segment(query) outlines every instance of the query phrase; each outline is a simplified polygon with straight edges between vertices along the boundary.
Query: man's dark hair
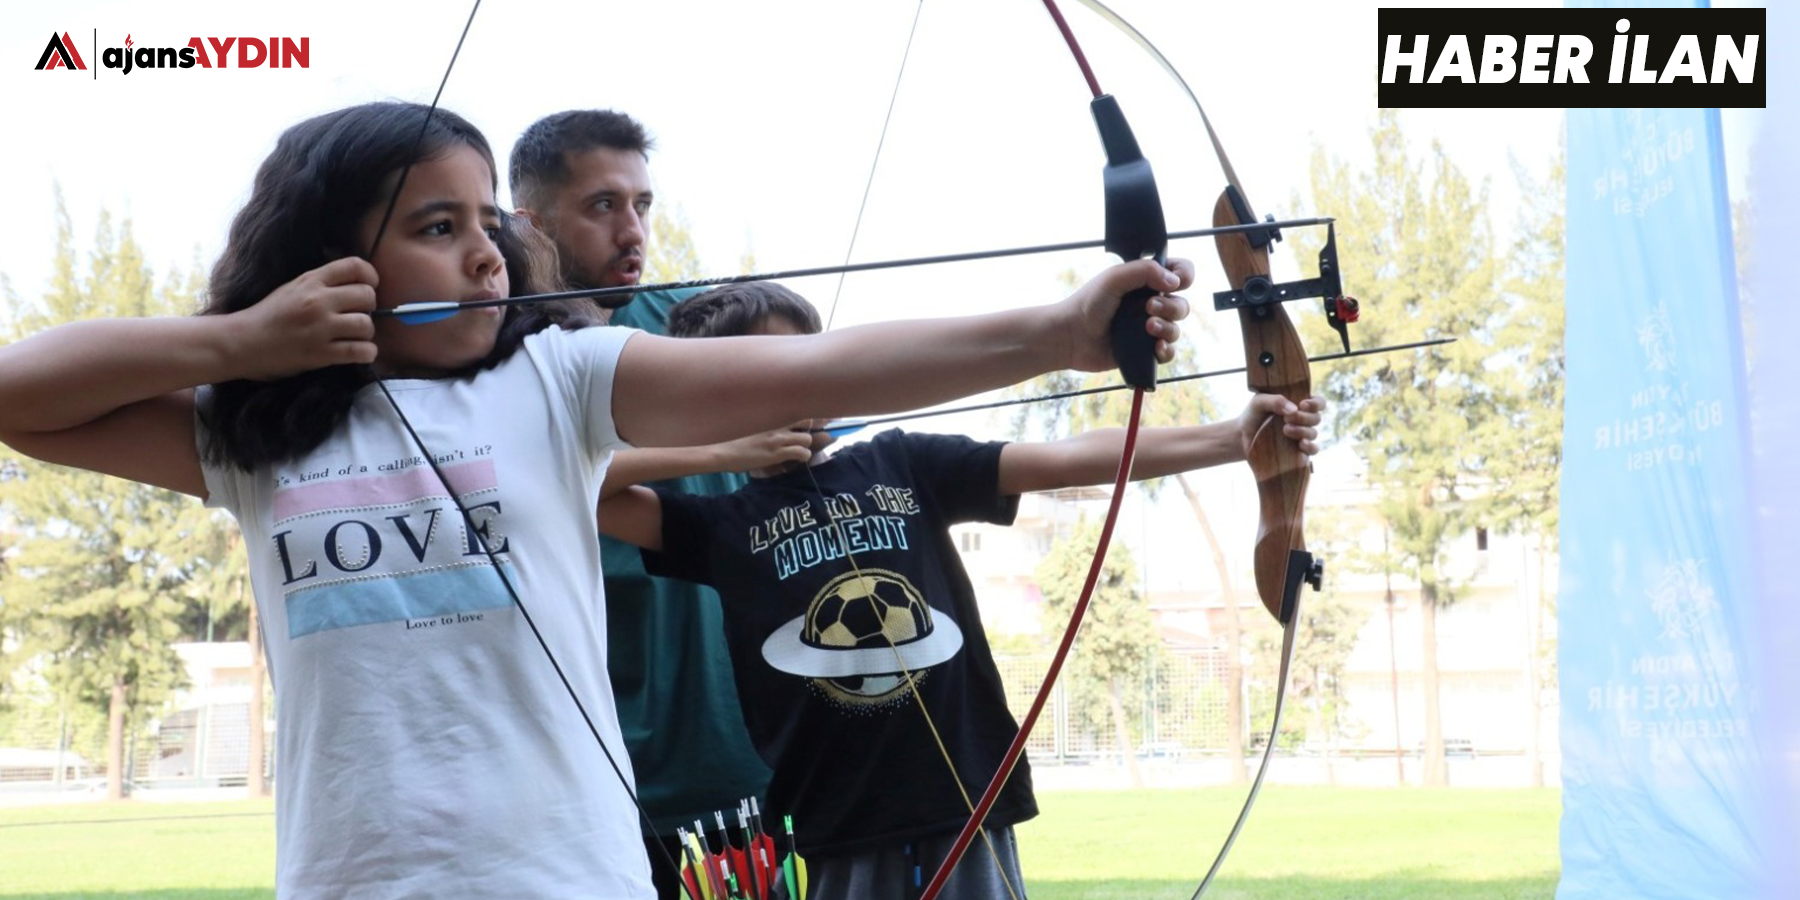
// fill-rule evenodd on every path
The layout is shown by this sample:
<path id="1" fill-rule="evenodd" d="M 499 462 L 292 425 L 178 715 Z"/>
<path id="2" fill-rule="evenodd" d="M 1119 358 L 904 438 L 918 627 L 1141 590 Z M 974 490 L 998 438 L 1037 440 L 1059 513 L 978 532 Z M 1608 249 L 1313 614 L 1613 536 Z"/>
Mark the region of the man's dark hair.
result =
<path id="1" fill-rule="evenodd" d="M 771 282 L 748 282 L 717 287 L 684 300 L 670 310 L 667 325 L 668 334 L 673 337 L 721 337 L 746 335 L 771 316 L 786 319 L 803 334 L 816 334 L 822 330 L 821 320 L 815 307 L 792 290 Z"/>
<path id="2" fill-rule="evenodd" d="M 637 152 L 646 158 L 655 145 L 642 125 L 627 114 L 611 110 L 568 110 L 541 118 L 526 129 L 513 146 L 509 166 L 509 185 L 515 205 L 528 209 L 538 209 L 543 198 L 566 183 L 571 175 L 567 162 L 570 156 L 598 148 Z"/>

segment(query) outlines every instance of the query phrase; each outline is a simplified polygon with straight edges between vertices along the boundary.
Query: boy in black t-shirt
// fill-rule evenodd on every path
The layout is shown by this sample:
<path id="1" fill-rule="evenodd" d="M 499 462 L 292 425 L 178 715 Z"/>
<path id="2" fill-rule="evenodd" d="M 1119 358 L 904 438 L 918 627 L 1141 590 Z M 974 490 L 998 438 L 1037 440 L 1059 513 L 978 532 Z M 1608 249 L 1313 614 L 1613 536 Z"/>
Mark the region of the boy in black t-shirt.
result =
<path id="1" fill-rule="evenodd" d="M 641 547 L 648 572 L 710 585 L 719 591 L 744 719 L 753 742 L 773 770 L 767 806 L 793 816 L 809 867 L 809 898 L 910 899 L 941 862 L 970 812 L 963 785 L 979 789 L 992 777 L 1017 730 L 949 527 L 966 522 L 1012 523 L 1020 493 L 1110 482 L 1116 471 L 1124 429 L 1101 430 L 1049 443 L 978 442 L 963 437 L 886 431 L 825 458 L 817 453 L 829 439 L 801 422 L 788 440 L 773 444 L 748 485 L 729 495 L 708 497 L 662 493 L 627 485 L 667 470 L 650 450 L 619 454 L 600 503 L 600 531 Z M 1237 419 L 1200 426 L 1141 429 L 1133 475 L 1140 480 L 1243 459 L 1249 439 L 1267 416 L 1285 416 L 1284 433 L 1312 455 L 1323 401 L 1313 398 L 1298 406 L 1277 395 L 1258 395 Z M 814 333 L 819 316 L 805 300 L 776 284 L 726 286 L 689 299 L 670 312 L 669 329 L 674 336 Z M 1036 815 L 1028 765 L 1021 760 L 985 823 L 987 851 L 959 866 L 942 896 L 962 900 L 1024 897 L 1011 826 Z"/>

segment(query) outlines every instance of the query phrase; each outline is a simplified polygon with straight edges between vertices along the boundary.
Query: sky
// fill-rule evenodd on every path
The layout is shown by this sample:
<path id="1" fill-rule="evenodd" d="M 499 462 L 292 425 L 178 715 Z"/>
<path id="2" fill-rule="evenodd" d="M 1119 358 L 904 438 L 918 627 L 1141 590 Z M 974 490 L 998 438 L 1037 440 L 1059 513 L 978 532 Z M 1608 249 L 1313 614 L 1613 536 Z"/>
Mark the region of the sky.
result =
<path id="1" fill-rule="evenodd" d="M 171 1 L 155 3 L 8 4 L 0 44 L 6 112 L 16 131 L 0 175 L 11 213 L 0 227 L 0 271 L 23 297 L 42 291 L 53 245 L 53 184 L 59 184 L 83 240 L 102 209 L 130 216 L 157 269 L 214 259 L 257 165 L 282 129 L 311 114 L 379 98 L 430 101 L 469 8 L 460 2 L 252 4 Z M 914 0 L 574 4 L 488 0 L 478 14 L 441 102 L 481 126 L 503 158 L 517 134 L 536 117 L 567 107 L 600 106 L 626 110 L 644 121 L 659 141 L 651 167 L 663 203 L 686 214 L 704 258 L 730 272 L 747 251 L 765 268 L 827 264 L 844 258 L 915 10 Z M 1100 156 L 1079 74 L 1039 4 L 1028 0 L 962 0 L 924 4 L 856 246 L 859 260 L 1100 236 Z M 1115 8 L 1157 42 L 1202 97 L 1258 209 L 1289 214 L 1315 144 L 1352 159 L 1365 151 L 1374 105 L 1374 5 L 1353 3 L 1179 4 L 1125 0 Z M 1150 59 L 1090 12 L 1071 3 L 1067 13 L 1104 89 L 1118 96 L 1157 172 L 1172 228 L 1204 226 L 1221 179 L 1196 115 Z M 1496 216 L 1510 219 L 1513 158 L 1540 172 L 1556 149 L 1558 110 L 1411 112 L 1402 120 L 1419 141 L 1438 140 L 1470 172 L 1493 179 Z M 968 273 L 959 268 L 850 279 L 841 302 L 843 322 L 1050 299 L 1042 272 L 1094 271 L 1107 260 L 1095 253 L 980 267 L 1016 278 L 1006 298 L 959 290 Z M 90 57 L 98 46 L 184 46 L 189 37 L 309 36 L 308 69 L 143 70 L 33 71 L 49 34 L 67 32 Z M 1279 52 L 1264 57 L 1246 40 L 1281 34 Z M 1210 258 L 1210 246 L 1192 243 L 1173 252 Z"/>
<path id="2" fill-rule="evenodd" d="M 504 166 L 513 139 L 536 117 L 571 107 L 613 107 L 640 118 L 658 141 L 650 166 L 661 206 L 681 212 L 712 274 L 735 273 L 746 253 L 764 270 L 835 264 L 846 257 L 870 260 L 1101 237 L 1100 149 L 1087 108 L 1087 90 L 1047 15 L 1035 0 L 673 0 L 627 3 L 489 0 L 481 7 L 440 102 L 483 128 Z M 12 293 L 27 301 L 44 291 L 54 248 L 54 190 L 59 186 L 83 247 L 103 210 L 129 219 L 156 272 L 212 263 L 258 165 L 283 129 L 310 115 L 374 99 L 430 101 L 469 11 L 467 2 L 315 2 L 270 4 L 168 0 L 161 2 L 8 3 L 0 13 L 0 107 L 10 132 L 0 164 L 0 273 Z M 1201 98 L 1258 212 L 1304 216 L 1308 161 L 1314 150 L 1366 164 L 1375 114 L 1376 2 L 1175 3 L 1164 0 L 1117 0 L 1112 8 L 1155 41 Z M 1091 12 L 1068 0 L 1066 12 L 1104 90 L 1117 96 L 1155 170 L 1171 229 L 1204 227 L 1223 178 L 1193 108 L 1148 56 Z M 1093 274 L 1110 261 L 1099 251 L 854 276 L 790 283 L 844 324 L 921 315 L 955 315 L 1057 300 L 1063 271 Z M 1559 150 L 1562 110 L 1403 110 L 1401 127 L 1420 150 L 1435 142 L 1490 193 L 1489 222 L 1504 234 L 1518 206 L 1514 165 L 1541 179 Z M 115 71 L 101 66 L 100 53 L 131 38 L 135 46 L 184 46 L 190 37 L 308 37 L 310 67 Z M 34 71 L 50 35 L 68 32 L 90 71 Z M 1196 299 L 1222 282 L 1210 243 L 1172 246 L 1199 265 Z M 1241 363 L 1234 337 L 1229 346 L 1200 344 L 1208 368 Z M 1276 257 L 1277 277 L 1300 276 L 1291 252 Z M 915 12 L 919 20 L 897 94 L 894 86 Z M 1744 141 L 1732 143 L 1732 180 L 1741 184 Z M 1221 384 L 1223 408 L 1236 408 L 1242 389 Z M 1380 298 L 1363 297 L 1366 315 L 1381 315 Z M 958 419 L 932 427 L 979 428 L 982 423 Z M 1343 260 L 1351 285 L 1359 261 Z"/>

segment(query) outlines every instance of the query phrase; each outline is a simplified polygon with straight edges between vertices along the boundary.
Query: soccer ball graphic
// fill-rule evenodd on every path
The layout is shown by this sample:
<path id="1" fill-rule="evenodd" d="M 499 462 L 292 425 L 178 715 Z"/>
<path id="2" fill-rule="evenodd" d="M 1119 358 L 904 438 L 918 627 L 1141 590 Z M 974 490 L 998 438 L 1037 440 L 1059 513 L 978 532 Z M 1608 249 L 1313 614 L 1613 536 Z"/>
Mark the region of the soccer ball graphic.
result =
<path id="1" fill-rule="evenodd" d="M 803 641 L 825 648 L 854 648 L 900 646 L 928 635 L 932 629 L 930 608 L 911 585 L 882 571 L 849 573 L 835 579 L 822 589 L 808 610 Z"/>
<path id="2" fill-rule="evenodd" d="M 931 609 L 914 587 L 903 578 L 883 570 L 863 570 L 838 576 L 821 590 L 809 607 L 801 637 L 803 643 L 825 650 L 864 650 L 878 655 L 930 636 L 933 630 Z M 900 696 L 907 683 L 899 655 L 892 656 L 892 671 L 820 680 L 820 687 L 841 701 L 868 703 L 872 701 L 890 700 Z M 911 674 L 915 681 L 923 677 L 923 670 Z"/>
<path id="3" fill-rule="evenodd" d="M 951 661 L 963 648 L 963 636 L 954 615 L 928 605 L 921 591 L 899 572 L 864 567 L 832 578 L 820 588 L 803 611 L 767 634 L 761 646 L 762 659 L 774 670 L 808 679 L 812 688 L 833 704 L 872 713 L 906 704 L 910 687 L 919 684 L 933 668 Z"/>

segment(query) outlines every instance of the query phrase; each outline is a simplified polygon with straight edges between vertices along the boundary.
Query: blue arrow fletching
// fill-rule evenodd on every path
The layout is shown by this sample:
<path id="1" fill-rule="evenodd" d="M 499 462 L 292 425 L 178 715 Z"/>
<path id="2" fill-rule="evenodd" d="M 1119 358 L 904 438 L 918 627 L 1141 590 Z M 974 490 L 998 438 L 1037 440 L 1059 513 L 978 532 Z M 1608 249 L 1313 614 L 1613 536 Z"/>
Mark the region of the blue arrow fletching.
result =
<path id="1" fill-rule="evenodd" d="M 460 303 L 446 301 L 405 304 L 393 309 L 392 316 L 407 324 L 424 324 L 442 320 L 454 315 L 460 310 Z"/>
<path id="2" fill-rule="evenodd" d="M 861 430 L 867 426 L 868 422 L 860 420 L 844 420 L 827 426 L 823 431 L 835 438 L 840 438 Z"/>

